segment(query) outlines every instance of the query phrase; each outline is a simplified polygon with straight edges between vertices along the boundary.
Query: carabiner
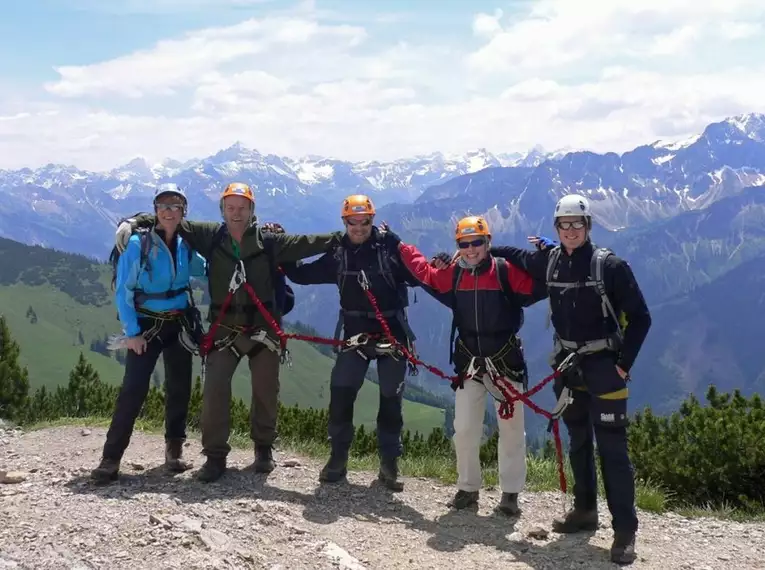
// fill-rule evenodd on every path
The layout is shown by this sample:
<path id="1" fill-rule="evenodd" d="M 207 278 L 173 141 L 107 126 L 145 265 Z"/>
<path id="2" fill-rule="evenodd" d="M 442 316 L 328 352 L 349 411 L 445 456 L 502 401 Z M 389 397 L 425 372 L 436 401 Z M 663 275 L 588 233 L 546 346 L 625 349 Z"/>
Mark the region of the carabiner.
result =
<path id="1" fill-rule="evenodd" d="M 364 291 L 369 289 L 369 281 L 364 271 L 363 270 L 359 272 L 357 280 Z"/>
<path id="2" fill-rule="evenodd" d="M 239 260 L 230 281 L 229 288 L 229 292 L 236 292 L 246 281 L 246 275 L 243 261 Z"/>

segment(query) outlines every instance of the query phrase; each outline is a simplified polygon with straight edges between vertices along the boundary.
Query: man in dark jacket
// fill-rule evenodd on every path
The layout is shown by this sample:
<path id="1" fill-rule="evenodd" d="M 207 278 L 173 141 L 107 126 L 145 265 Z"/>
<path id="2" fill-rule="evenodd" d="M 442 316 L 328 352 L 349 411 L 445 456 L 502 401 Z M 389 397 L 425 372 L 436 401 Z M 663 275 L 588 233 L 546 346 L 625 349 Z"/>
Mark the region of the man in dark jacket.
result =
<path id="1" fill-rule="evenodd" d="M 222 311 L 235 275 L 249 283 L 277 324 L 282 323 L 264 235 L 261 228 L 254 222 L 255 196 L 247 184 L 233 183 L 227 186 L 220 198 L 220 209 L 225 223 L 184 221 L 179 225 L 178 234 L 207 260 L 210 301 L 209 319 L 211 323 L 220 322 L 220 327 L 214 332 L 212 349 L 206 357 L 201 427 L 203 452 L 208 458 L 197 476 L 204 481 L 215 481 L 224 474 L 229 451 L 231 383 L 233 375 L 242 357 L 247 356 L 251 373 L 252 392 L 251 415 L 251 436 L 255 449 L 255 471 L 268 473 L 274 469 L 272 446 L 275 438 L 278 406 L 280 356 L 279 339 L 244 289 L 240 287 L 234 292 L 227 310 Z M 292 262 L 326 252 L 340 242 L 342 231 L 324 235 L 293 235 L 276 233 L 269 236 L 276 264 Z M 152 227 L 156 217 L 149 215 L 140 215 L 120 225 L 117 232 L 117 244 L 125 246 L 134 227 Z"/>
<path id="2" fill-rule="evenodd" d="M 408 304 L 407 285 L 416 285 L 407 271 L 402 267 L 397 250 L 389 247 L 382 232 L 374 225 L 375 207 L 366 195 L 352 195 L 345 199 L 341 208 L 341 218 L 347 230 L 340 245 L 317 260 L 306 264 L 283 264 L 282 268 L 290 280 L 301 285 L 337 283 L 340 296 L 340 310 L 335 332 L 335 339 L 343 338 L 349 343 L 339 351 L 330 379 L 329 434 L 331 442 L 331 456 L 319 475 L 322 481 L 335 482 L 346 476 L 348 456 L 354 433 L 353 417 L 355 400 L 362 385 L 371 360 L 376 360 L 380 394 L 377 429 L 380 458 L 379 480 L 391 490 L 403 490 L 403 484 L 398 478 L 398 459 L 402 453 L 401 434 L 403 426 L 402 407 L 407 361 L 403 354 L 384 337 L 383 330 L 359 281 L 362 270 L 369 281 L 369 286 L 396 339 L 411 351 L 415 338 L 407 320 L 405 311 Z"/>
<path id="3" fill-rule="evenodd" d="M 577 361 L 555 385 L 556 395 L 561 399 L 573 394 L 573 401 L 562 414 L 570 436 L 570 459 L 574 476 L 574 507 L 566 516 L 554 521 L 553 529 L 558 532 L 574 532 L 587 529 L 595 530 L 598 525 L 596 472 L 594 457 L 594 438 L 600 455 L 607 502 L 611 513 L 614 536 L 610 557 L 616 563 L 629 563 L 634 560 L 635 537 L 638 521 L 634 504 L 635 492 L 633 468 L 628 454 L 627 405 L 629 373 L 651 326 L 651 317 L 643 296 L 629 265 L 610 251 L 596 247 L 590 239 L 592 220 L 589 203 L 585 197 L 571 194 L 562 198 L 555 207 L 554 221 L 561 244 L 556 246 L 544 238 L 538 244 L 540 251 L 533 252 L 511 247 L 492 248 L 492 254 L 526 268 L 536 281 L 547 286 L 550 300 L 551 320 L 555 330 L 553 356 L 550 363 L 555 367 L 574 352 Z"/>

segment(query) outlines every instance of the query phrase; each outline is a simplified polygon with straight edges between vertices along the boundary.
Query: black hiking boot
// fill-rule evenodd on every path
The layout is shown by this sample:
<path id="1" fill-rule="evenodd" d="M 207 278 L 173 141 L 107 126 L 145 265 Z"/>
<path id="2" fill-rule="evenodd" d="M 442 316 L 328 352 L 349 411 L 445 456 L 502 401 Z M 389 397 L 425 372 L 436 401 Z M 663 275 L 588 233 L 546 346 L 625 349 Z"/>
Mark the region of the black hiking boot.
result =
<path id="1" fill-rule="evenodd" d="M 516 516 L 521 512 L 518 504 L 518 493 L 507 493 L 503 492 L 500 502 L 497 506 L 497 510 L 508 516 Z"/>
<path id="2" fill-rule="evenodd" d="M 99 464 L 91 473 L 91 478 L 96 484 L 103 485 L 118 479 L 119 473 L 120 461 L 111 459 L 102 458 Z"/>
<path id="3" fill-rule="evenodd" d="M 391 458 L 381 458 L 378 476 L 378 481 L 382 483 L 387 488 L 392 491 L 397 492 L 403 491 L 404 483 L 398 479 L 398 462 L 397 458 L 393 457 Z"/>
<path id="4" fill-rule="evenodd" d="M 479 491 L 475 491 L 471 492 L 462 490 L 458 490 L 452 500 L 448 504 L 449 507 L 456 509 L 462 509 L 478 505 Z"/>
<path id="5" fill-rule="evenodd" d="M 272 446 L 268 445 L 257 445 L 255 451 L 254 470 L 258 473 L 271 473 L 275 468 L 275 464 L 272 453 Z"/>
<path id="6" fill-rule="evenodd" d="M 325 482 L 337 482 L 344 478 L 347 474 L 347 465 L 348 457 L 347 453 L 339 452 L 332 452 L 331 456 L 326 464 L 322 469 L 319 476 L 320 481 Z"/>
<path id="7" fill-rule="evenodd" d="M 616 531 L 614 537 L 610 552 L 611 561 L 617 564 L 630 564 L 636 559 L 635 550 L 635 533 L 630 532 Z"/>
<path id="8" fill-rule="evenodd" d="M 165 467 L 170 471 L 176 473 L 180 473 L 192 468 L 192 463 L 182 460 L 183 446 L 184 440 L 180 439 L 166 440 L 165 457 Z"/>
<path id="9" fill-rule="evenodd" d="M 584 530 L 597 530 L 598 526 L 598 514 L 597 509 L 587 510 L 574 508 L 568 511 L 565 516 L 557 518 L 553 521 L 552 530 L 559 533 L 575 533 Z"/>
<path id="10" fill-rule="evenodd" d="M 197 472 L 196 476 L 198 480 L 209 483 L 218 480 L 226 471 L 226 457 L 208 457 L 202 468 Z"/>

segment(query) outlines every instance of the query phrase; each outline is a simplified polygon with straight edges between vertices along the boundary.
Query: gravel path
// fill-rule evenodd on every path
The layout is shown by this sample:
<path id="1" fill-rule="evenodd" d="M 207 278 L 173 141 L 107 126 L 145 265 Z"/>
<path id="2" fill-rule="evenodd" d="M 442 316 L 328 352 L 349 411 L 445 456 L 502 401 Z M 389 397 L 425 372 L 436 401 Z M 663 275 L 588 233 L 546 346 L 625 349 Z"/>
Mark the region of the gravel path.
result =
<path id="1" fill-rule="evenodd" d="M 247 469 L 253 458 L 249 450 L 234 450 L 229 461 L 234 469 L 216 483 L 204 485 L 191 478 L 203 461 L 198 440 L 188 442 L 185 455 L 194 461 L 195 469 L 180 476 L 171 476 L 162 469 L 163 438 L 136 432 L 126 455 L 120 482 L 96 488 L 86 478 L 97 462 L 106 430 L 74 427 L 58 427 L 25 433 L 0 428 L 0 544 L 0 569 L 240 569 L 261 568 L 273 570 L 342 568 L 348 570 L 377 569 L 595 569 L 619 567 L 607 561 L 611 535 L 608 511 L 601 505 L 601 527 L 597 532 L 565 537 L 550 531 L 550 522 L 562 509 L 556 493 L 527 493 L 520 498 L 523 512 L 517 522 L 492 512 L 500 494 L 495 490 L 482 492 L 479 512 L 450 512 L 446 505 L 455 488 L 424 479 L 407 479 L 404 493 L 391 493 L 375 485 L 375 473 L 350 473 L 348 484 L 318 485 L 317 476 L 322 463 L 277 450 L 278 468 L 267 477 Z M 765 525 L 640 513 L 641 528 L 637 543 L 638 558 L 630 568 L 673 569 L 726 569 L 765 568 Z"/>

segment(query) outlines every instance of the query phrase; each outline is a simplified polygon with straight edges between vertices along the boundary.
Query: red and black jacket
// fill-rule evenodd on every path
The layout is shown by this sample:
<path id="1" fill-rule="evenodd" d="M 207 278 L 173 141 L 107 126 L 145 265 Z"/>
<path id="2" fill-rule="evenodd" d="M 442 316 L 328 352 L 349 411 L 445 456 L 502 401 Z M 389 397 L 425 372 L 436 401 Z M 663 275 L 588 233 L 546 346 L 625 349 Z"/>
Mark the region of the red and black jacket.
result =
<path id="1" fill-rule="evenodd" d="M 509 263 L 502 263 L 490 256 L 474 268 L 463 269 L 456 263 L 440 270 L 430 265 L 430 261 L 412 245 L 401 243 L 399 249 L 402 262 L 416 280 L 440 294 L 453 293 L 451 305 L 459 339 L 471 356 L 484 357 L 493 356 L 515 338 L 523 323 L 523 308 L 543 298 L 547 294 L 534 286 L 534 282 L 527 272 Z M 456 284 L 455 277 L 460 270 L 461 274 Z M 510 287 L 503 290 L 502 281 Z M 498 271 L 504 271 L 507 275 L 501 276 Z"/>

